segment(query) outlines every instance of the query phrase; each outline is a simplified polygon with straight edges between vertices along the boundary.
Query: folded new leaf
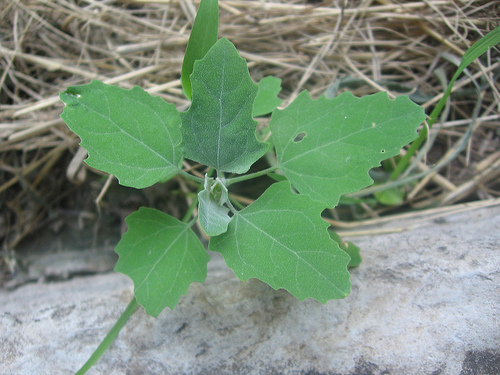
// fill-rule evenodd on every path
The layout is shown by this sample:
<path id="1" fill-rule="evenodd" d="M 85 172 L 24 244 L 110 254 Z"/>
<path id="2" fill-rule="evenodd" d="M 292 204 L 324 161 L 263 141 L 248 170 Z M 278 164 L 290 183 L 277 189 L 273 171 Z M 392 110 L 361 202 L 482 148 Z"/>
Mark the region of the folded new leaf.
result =
<path id="1" fill-rule="evenodd" d="M 228 201 L 228 191 L 221 180 L 219 178 L 215 179 L 205 176 L 204 189 L 198 195 L 199 202 L 198 209 L 199 220 L 203 229 L 208 236 L 215 236 L 225 232 L 231 219 L 228 215 L 229 209 L 223 205 Z"/>

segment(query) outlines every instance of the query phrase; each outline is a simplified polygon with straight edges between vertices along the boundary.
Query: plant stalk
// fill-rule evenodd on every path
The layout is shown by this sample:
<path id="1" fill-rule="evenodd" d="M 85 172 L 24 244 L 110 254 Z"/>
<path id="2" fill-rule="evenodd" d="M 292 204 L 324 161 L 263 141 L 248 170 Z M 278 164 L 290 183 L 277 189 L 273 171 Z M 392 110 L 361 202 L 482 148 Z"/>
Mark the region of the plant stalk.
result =
<path id="1" fill-rule="evenodd" d="M 240 182 L 259 177 L 265 175 L 274 171 L 278 169 L 279 167 L 280 166 L 276 165 L 260 171 L 253 173 L 232 178 L 228 178 L 226 181 L 225 185 L 228 186 L 234 183 Z"/>
<path id="2" fill-rule="evenodd" d="M 185 178 L 189 180 L 194 181 L 194 182 L 203 184 L 204 180 L 204 179 L 193 175 L 183 170 L 180 170 L 179 174 Z"/>
<path id="3" fill-rule="evenodd" d="M 140 306 L 135 297 L 134 297 L 127 307 L 118 320 L 103 340 L 98 347 L 87 361 L 78 371 L 75 375 L 82 375 L 86 373 L 92 366 L 102 355 L 112 343 L 116 338 L 121 330 L 127 322 L 131 316 L 135 313 Z"/>

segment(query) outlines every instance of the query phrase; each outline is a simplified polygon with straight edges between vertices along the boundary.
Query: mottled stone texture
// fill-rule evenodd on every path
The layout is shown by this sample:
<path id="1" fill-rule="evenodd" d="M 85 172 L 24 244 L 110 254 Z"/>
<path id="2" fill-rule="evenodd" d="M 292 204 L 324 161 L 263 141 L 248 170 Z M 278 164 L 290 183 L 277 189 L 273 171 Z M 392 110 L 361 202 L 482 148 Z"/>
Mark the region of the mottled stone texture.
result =
<path id="1" fill-rule="evenodd" d="M 352 239 L 363 249 L 363 264 L 352 272 L 352 293 L 347 299 L 328 302 L 325 306 L 311 300 L 300 302 L 285 291 L 275 291 L 255 279 L 242 284 L 225 266 L 222 259 L 214 255 L 206 283 L 193 285 L 174 311 L 165 310 L 156 320 L 140 311 L 134 315 L 113 345 L 89 374 L 231 374 L 454 375 L 500 375 L 500 206 L 442 217 L 433 221 L 402 221 L 392 225 L 410 229 L 404 232 Z M 82 365 L 117 319 L 132 297 L 132 284 L 124 275 L 110 273 L 76 278 L 60 282 L 28 284 L 11 291 L 0 291 L 0 374 L 72 374 Z"/>

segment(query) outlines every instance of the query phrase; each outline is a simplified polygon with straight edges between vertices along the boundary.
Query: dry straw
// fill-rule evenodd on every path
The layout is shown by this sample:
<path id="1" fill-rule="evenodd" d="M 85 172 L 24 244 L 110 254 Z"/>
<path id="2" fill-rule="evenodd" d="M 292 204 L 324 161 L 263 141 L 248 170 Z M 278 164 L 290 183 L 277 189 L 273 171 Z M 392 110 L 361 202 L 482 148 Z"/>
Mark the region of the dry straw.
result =
<path id="1" fill-rule="evenodd" d="M 62 106 L 57 94 L 70 85 L 84 84 L 95 78 L 127 88 L 138 85 L 181 107 L 188 105 L 180 89 L 179 74 L 183 55 L 199 0 L 8 0 L 0 3 L 0 236 L 4 251 L 14 249 L 25 237 L 70 214 L 84 216 L 96 208 L 79 205 L 76 192 L 87 189 L 92 181 L 94 198 L 112 180 L 100 179 L 83 164 L 85 153 L 79 150 L 78 140 L 59 119 Z M 315 98 L 329 89 L 350 90 L 359 95 L 383 90 L 394 96 L 410 90 L 429 113 L 445 88 L 463 54 L 471 44 L 499 24 L 500 6 L 498 1 L 429 0 L 423 1 L 379 0 L 336 1 L 220 0 L 220 36 L 229 37 L 247 60 L 255 81 L 270 74 L 283 79 L 283 99 L 292 100 L 302 89 L 308 89 Z M 398 211 L 483 200 L 488 204 L 498 204 L 500 168 L 500 134 L 499 96 L 500 53 L 493 49 L 480 60 L 474 63 L 457 83 L 443 119 L 431 132 L 428 145 L 415 161 L 406 179 L 407 199 L 398 207 L 374 206 L 366 199 L 355 209 L 349 208 L 349 215 L 356 219 L 389 220 L 393 216 L 380 217 Z M 345 227 L 346 210 L 335 210 L 333 224 Z"/>

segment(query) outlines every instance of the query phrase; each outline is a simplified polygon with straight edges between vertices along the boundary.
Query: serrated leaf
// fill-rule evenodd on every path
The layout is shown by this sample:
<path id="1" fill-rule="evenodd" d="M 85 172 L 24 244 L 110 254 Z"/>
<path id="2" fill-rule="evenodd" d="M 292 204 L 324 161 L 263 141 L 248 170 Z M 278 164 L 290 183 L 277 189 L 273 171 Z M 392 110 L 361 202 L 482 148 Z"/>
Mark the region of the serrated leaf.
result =
<path id="1" fill-rule="evenodd" d="M 244 281 L 250 278 L 257 278 L 267 283 L 275 289 L 284 288 L 301 300 L 312 298 L 324 303 L 331 299 L 345 298 L 350 292 L 349 274 L 347 268 L 350 258 L 329 236 L 327 232 L 328 225 L 321 217 L 321 213 L 324 208 L 324 204 L 312 200 L 307 196 L 292 193 L 289 181 L 272 184 L 260 198 L 240 212 L 235 213 L 226 233 L 211 238 L 209 246 L 211 250 L 222 254 L 226 263 L 234 272 L 237 277 Z"/>
<path id="2" fill-rule="evenodd" d="M 181 80 L 184 91 L 189 100 L 192 98 L 192 91 L 190 77 L 193 70 L 194 62 L 203 58 L 210 49 L 217 41 L 218 27 L 218 0 L 202 0 L 197 12 L 184 57 L 181 73 Z"/>
<path id="3" fill-rule="evenodd" d="M 174 309 L 181 295 L 186 294 L 190 284 L 194 282 L 204 282 L 207 272 L 207 264 L 210 258 L 200 241 L 189 225 L 157 210 L 151 208 L 141 207 L 138 211 L 134 212 L 125 219 L 128 229 L 116 247 L 115 252 L 120 256 L 114 270 L 130 277 L 134 281 L 136 301 L 143 306 L 149 315 L 157 317 L 166 306 Z"/>
<path id="4" fill-rule="evenodd" d="M 252 115 L 255 117 L 262 116 L 270 113 L 280 105 L 283 101 L 277 96 L 281 91 L 281 79 L 271 76 L 262 79 L 258 84 L 258 89 L 256 97 L 254 102 Z"/>
<path id="5" fill-rule="evenodd" d="M 244 173 L 267 151 L 268 145 L 257 140 L 255 134 L 257 122 L 252 118 L 252 109 L 257 87 L 251 80 L 245 61 L 240 57 L 233 44 L 226 39 L 220 39 L 210 50 L 203 59 L 195 62 L 194 71 L 190 78 L 193 90 L 193 99 L 190 109 L 186 112 L 181 114 L 182 122 L 182 134 L 183 138 L 182 147 L 185 157 L 195 161 L 215 168 L 220 172 Z"/>
<path id="6" fill-rule="evenodd" d="M 198 194 L 199 202 L 198 214 L 200 223 L 203 229 L 208 236 L 216 236 L 226 232 L 229 223 L 232 219 L 228 215 L 229 209 L 224 206 L 228 199 L 228 193 L 227 189 L 219 178 L 215 179 L 205 176 L 204 190 L 203 190 Z"/>
<path id="7" fill-rule="evenodd" d="M 61 116 L 71 130 L 81 138 L 81 144 L 88 152 L 89 156 L 86 162 L 89 166 L 114 175 L 118 178 L 120 184 L 136 188 L 144 188 L 173 177 L 179 172 L 179 167 L 182 157 L 178 147 L 181 140 L 179 113 L 173 104 L 169 104 L 159 97 L 154 97 L 137 86 L 129 90 L 115 86 L 111 86 L 95 80 L 86 85 L 70 87 L 60 95 L 61 100 L 66 104 Z"/>
<path id="8" fill-rule="evenodd" d="M 338 202 L 341 195 L 359 190 L 373 183 L 368 173 L 371 168 L 379 165 L 382 160 L 398 155 L 402 147 L 417 137 L 416 130 L 425 118 L 424 110 L 404 96 L 400 96 L 393 100 L 389 99 L 385 92 L 358 98 L 347 92 L 332 99 L 320 98 L 313 101 L 307 92 L 302 92 L 286 109 L 274 111 L 270 124 L 280 169 L 296 189 L 303 194 L 307 194 L 313 199 L 323 202 L 329 207 L 334 207 Z"/>

